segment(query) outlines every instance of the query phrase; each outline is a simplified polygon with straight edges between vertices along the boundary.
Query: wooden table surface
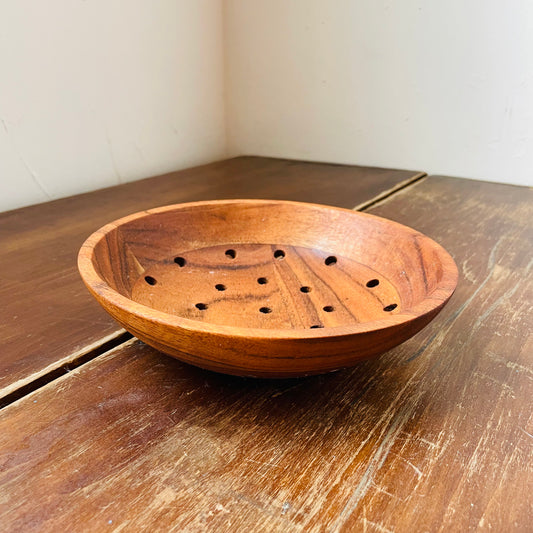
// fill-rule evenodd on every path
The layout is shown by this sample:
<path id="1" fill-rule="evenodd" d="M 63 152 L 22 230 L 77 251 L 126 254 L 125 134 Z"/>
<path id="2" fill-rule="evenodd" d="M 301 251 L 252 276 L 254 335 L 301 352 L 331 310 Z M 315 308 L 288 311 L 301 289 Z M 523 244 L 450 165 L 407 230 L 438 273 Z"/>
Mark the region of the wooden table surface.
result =
<path id="1" fill-rule="evenodd" d="M 0 215 L 2 286 L 0 376 L 5 407 L 0 411 L 0 531 L 359 531 L 382 532 L 445 531 L 530 531 L 533 514 L 532 452 L 533 440 L 532 246 L 533 194 L 531 189 L 443 177 L 425 177 L 422 173 L 255 158 L 240 158 Z M 381 357 L 329 375 L 301 379 L 271 381 L 229 377 L 190 367 L 128 337 L 93 303 L 76 275 L 76 250 L 87 235 L 108 220 L 146 207 L 188 200 L 239 196 L 295 199 L 359 208 L 416 228 L 444 245 L 457 262 L 461 276 L 456 294 L 440 315 L 421 333 Z"/>

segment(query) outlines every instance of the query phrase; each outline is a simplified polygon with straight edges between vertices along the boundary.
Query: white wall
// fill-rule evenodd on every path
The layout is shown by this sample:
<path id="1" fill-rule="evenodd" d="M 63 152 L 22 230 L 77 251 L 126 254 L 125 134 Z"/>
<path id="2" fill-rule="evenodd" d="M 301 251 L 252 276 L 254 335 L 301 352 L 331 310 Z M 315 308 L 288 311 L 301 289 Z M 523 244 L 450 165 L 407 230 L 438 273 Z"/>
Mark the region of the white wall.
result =
<path id="1" fill-rule="evenodd" d="M 223 81 L 223 32 L 221 0 L 3 0 L 0 4 L 0 211 L 198 164 L 226 157 Z"/>
<path id="2" fill-rule="evenodd" d="M 521 184 L 533 184 L 533 1 L 455 0 L 444 2 L 425 0 L 125 0 L 1 0 L 0 5 L 0 211 L 244 153 L 410 169 Z"/>
<path id="3" fill-rule="evenodd" d="M 424 170 L 428 172 L 522 184 L 533 184 L 533 2 L 529 0 L 450 0 L 443 2 L 432 0 L 227 0 L 225 12 L 229 145 L 231 152 Z"/>

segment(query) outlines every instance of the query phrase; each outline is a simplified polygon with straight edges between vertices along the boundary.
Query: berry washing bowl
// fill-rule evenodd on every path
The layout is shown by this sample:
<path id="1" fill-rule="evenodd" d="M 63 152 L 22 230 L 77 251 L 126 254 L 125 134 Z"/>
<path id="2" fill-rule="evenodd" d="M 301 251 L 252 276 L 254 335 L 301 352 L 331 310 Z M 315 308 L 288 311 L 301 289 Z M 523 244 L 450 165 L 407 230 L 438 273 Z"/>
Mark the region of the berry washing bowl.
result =
<path id="1" fill-rule="evenodd" d="M 294 377 L 337 370 L 378 355 L 407 340 L 429 323 L 449 300 L 457 284 L 458 270 L 452 258 L 439 244 L 415 230 L 386 219 L 346 209 L 297 202 L 260 200 L 221 200 L 172 205 L 140 212 L 112 222 L 90 236 L 79 251 L 78 264 L 84 283 L 103 308 L 127 330 L 146 343 L 182 361 L 214 371 L 235 375 L 261 377 Z"/>

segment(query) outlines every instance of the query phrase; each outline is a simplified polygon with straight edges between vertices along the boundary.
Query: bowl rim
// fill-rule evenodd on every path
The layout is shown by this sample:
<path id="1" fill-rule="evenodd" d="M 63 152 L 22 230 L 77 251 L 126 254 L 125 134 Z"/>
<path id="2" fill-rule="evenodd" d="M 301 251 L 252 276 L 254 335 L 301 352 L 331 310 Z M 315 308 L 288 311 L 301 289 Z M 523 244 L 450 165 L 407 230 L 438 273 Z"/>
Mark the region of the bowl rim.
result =
<path id="1" fill-rule="evenodd" d="M 190 332 L 233 337 L 276 340 L 317 339 L 326 339 L 379 331 L 409 323 L 439 311 L 454 293 L 458 280 L 458 269 L 454 260 L 444 247 L 426 235 L 410 227 L 383 217 L 350 209 L 314 203 L 287 200 L 251 199 L 218 199 L 172 204 L 143 210 L 117 219 L 106 224 L 91 234 L 83 243 L 78 254 L 78 269 L 84 283 L 97 300 L 102 299 L 126 314 L 133 315 L 160 325 Z M 442 266 L 442 277 L 432 292 L 426 295 L 424 299 L 409 308 L 381 319 L 333 327 L 298 329 L 262 328 L 248 328 L 237 326 L 217 324 L 182 317 L 164 312 L 134 301 L 115 290 L 98 274 L 93 263 L 94 250 L 97 244 L 109 233 L 123 225 L 143 217 L 174 210 L 206 207 L 214 204 L 279 204 L 304 206 L 335 211 L 353 216 L 380 220 L 397 227 L 400 231 L 423 237 L 434 249 Z"/>

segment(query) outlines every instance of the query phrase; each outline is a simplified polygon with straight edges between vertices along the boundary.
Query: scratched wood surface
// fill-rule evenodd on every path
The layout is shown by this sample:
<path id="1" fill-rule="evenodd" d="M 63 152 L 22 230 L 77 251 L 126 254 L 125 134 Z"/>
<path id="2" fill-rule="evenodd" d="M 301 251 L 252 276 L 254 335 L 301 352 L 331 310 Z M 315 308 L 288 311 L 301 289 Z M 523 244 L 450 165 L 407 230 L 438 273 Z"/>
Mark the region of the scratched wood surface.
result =
<path id="1" fill-rule="evenodd" d="M 193 200 L 248 197 L 301 200 L 335 205 L 351 208 L 388 192 L 421 175 L 416 172 L 302 162 L 254 157 L 241 157 L 39 205 L 0 214 L 0 342 L 0 399 L 41 376 L 68 363 L 120 334 L 120 328 L 98 305 L 89 294 L 81 281 L 76 264 L 77 253 L 85 238 L 104 224 L 119 217 L 147 208 Z"/>
<path id="2" fill-rule="evenodd" d="M 533 361 L 531 336 L 533 291 L 531 273 L 533 194 L 529 189 L 448 178 L 429 178 L 400 192 L 370 211 L 412 226 L 442 243 L 454 256 L 462 273 L 457 292 L 442 313 L 421 333 L 384 356 L 345 371 L 298 380 L 268 381 L 223 376 L 185 365 L 135 341 L 111 351 L 0 411 L 0 522 L 6 531 L 359 531 L 382 532 L 445 531 L 531 531 L 533 422 L 531 412 Z"/>

